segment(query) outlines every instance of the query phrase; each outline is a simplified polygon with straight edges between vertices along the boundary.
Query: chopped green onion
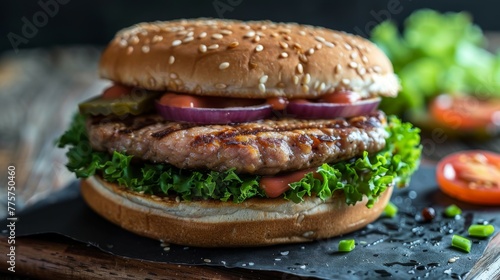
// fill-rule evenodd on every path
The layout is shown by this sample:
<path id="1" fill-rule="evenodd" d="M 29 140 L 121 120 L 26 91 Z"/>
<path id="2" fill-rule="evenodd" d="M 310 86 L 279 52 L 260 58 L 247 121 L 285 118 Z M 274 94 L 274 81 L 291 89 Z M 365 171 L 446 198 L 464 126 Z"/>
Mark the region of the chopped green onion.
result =
<path id="1" fill-rule="evenodd" d="M 471 249 L 471 241 L 468 239 L 458 235 L 453 235 L 452 238 L 451 246 L 457 248 L 458 248 L 468 253 Z"/>
<path id="2" fill-rule="evenodd" d="M 384 210 L 384 214 L 387 216 L 392 218 L 393 217 L 397 215 L 398 210 L 397 206 L 393 204 L 393 203 L 389 201 L 389 202 L 386 206 Z"/>
<path id="3" fill-rule="evenodd" d="M 470 236 L 481 237 L 486 237 L 491 235 L 494 231 L 495 230 L 493 225 L 489 224 L 487 225 L 472 225 L 468 228 L 468 232 Z"/>
<path id="4" fill-rule="evenodd" d="M 355 247 L 355 241 L 354 239 L 350 239 L 348 240 L 341 240 L 339 243 L 338 247 L 338 251 L 343 252 L 348 252 L 352 251 Z"/>
<path id="5" fill-rule="evenodd" d="M 459 207 L 454 204 L 452 204 L 446 208 L 444 212 L 445 216 L 449 217 L 450 218 L 454 218 L 456 216 L 461 214 L 462 212 L 462 211 Z"/>

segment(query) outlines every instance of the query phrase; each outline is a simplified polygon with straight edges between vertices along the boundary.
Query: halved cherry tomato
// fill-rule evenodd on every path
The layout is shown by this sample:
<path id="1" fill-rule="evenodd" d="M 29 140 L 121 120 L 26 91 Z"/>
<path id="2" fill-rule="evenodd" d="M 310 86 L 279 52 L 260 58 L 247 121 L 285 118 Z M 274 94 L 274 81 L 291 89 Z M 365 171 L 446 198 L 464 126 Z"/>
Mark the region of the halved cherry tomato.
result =
<path id="1" fill-rule="evenodd" d="M 489 126 L 500 126 L 500 100 L 496 99 L 486 100 L 481 100 L 472 96 L 463 96 L 443 94 L 434 99 L 431 103 L 429 110 L 432 116 L 436 121 L 453 129 L 458 130 L 468 130 L 480 128 L 485 128 Z"/>
<path id="2" fill-rule="evenodd" d="M 437 181 L 442 191 L 451 196 L 460 200 L 476 204 L 491 205 L 500 205 L 500 154 L 484 151 L 474 150 L 455 153 L 446 157 L 439 162 L 437 166 Z"/>

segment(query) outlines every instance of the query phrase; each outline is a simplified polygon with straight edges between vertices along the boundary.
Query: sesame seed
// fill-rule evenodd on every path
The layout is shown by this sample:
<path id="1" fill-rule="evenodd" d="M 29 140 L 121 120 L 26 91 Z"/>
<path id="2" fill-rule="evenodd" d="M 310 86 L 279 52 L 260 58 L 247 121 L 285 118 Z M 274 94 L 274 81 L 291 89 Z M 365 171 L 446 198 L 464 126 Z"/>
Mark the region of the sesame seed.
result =
<path id="1" fill-rule="evenodd" d="M 291 41 L 291 37 L 288 35 L 284 35 L 283 38 L 287 41 Z"/>
<path id="2" fill-rule="evenodd" d="M 296 75 L 294 75 L 293 78 L 293 83 L 296 85 L 300 84 L 299 83 L 299 77 Z"/>
<path id="3" fill-rule="evenodd" d="M 218 44 L 217 44 L 213 44 L 211 45 L 206 48 L 210 50 L 214 50 L 220 47 L 219 46 Z"/>
<path id="4" fill-rule="evenodd" d="M 222 39 L 223 37 L 223 35 L 218 33 L 214 33 L 216 34 L 212 34 L 211 38 L 214 39 Z"/>
<path id="5" fill-rule="evenodd" d="M 131 37 L 130 42 L 131 44 L 135 44 L 139 43 L 140 40 L 139 40 L 138 36 L 133 35 L 135 36 Z"/>
<path id="6" fill-rule="evenodd" d="M 166 251 L 170 251 L 170 247 L 164 247 L 163 250 Z"/>
<path id="7" fill-rule="evenodd" d="M 265 84 L 266 83 L 268 79 L 268 75 L 264 75 L 259 79 L 259 83 Z"/>
<path id="8" fill-rule="evenodd" d="M 261 25 L 260 28 L 262 30 L 266 30 L 267 28 L 267 26 L 265 25 Z"/>
<path id="9" fill-rule="evenodd" d="M 155 35 L 152 40 L 153 43 L 155 43 L 159 42 L 163 40 L 163 36 L 157 35 Z"/>
<path id="10" fill-rule="evenodd" d="M 194 33 L 195 32 L 191 31 L 187 33 L 186 36 L 187 37 L 193 37 Z"/>
<path id="11" fill-rule="evenodd" d="M 264 48 L 263 46 L 259 44 L 259 45 L 256 46 L 255 51 L 258 52 L 262 51 Z"/>
<path id="12" fill-rule="evenodd" d="M 208 50 L 207 49 L 206 45 L 202 44 L 201 44 L 198 49 L 199 49 L 200 52 L 204 53 Z"/>
<path id="13" fill-rule="evenodd" d="M 335 71 L 336 75 L 337 74 L 341 73 L 342 69 L 342 66 L 339 64 L 337 64 L 334 71 Z"/>
<path id="14" fill-rule="evenodd" d="M 358 56 L 359 55 L 355 52 L 353 52 L 352 54 L 351 52 L 350 58 L 352 59 L 356 59 Z"/>
<path id="15" fill-rule="evenodd" d="M 367 56 L 363 55 L 362 57 L 362 61 L 365 63 L 368 63 L 368 59 Z"/>
<path id="16" fill-rule="evenodd" d="M 218 89 L 224 89 L 228 86 L 227 85 L 222 83 L 219 83 L 214 86 Z"/>
<path id="17" fill-rule="evenodd" d="M 254 42 L 255 43 L 259 42 L 261 37 L 258 35 L 256 36 L 251 40 Z"/>
<path id="18" fill-rule="evenodd" d="M 349 63 L 348 66 L 355 69 L 356 67 L 357 69 L 358 65 L 357 63 L 352 61 L 352 62 Z"/>
<path id="19" fill-rule="evenodd" d="M 270 36 L 274 38 L 279 36 L 279 34 L 275 32 L 273 32 Z"/>
<path id="20" fill-rule="evenodd" d="M 326 84 L 323 82 L 322 82 L 319 87 L 319 91 L 323 91 L 326 87 Z"/>
<path id="21" fill-rule="evenodd" d="M 132 46 L 129 46 L 127 49 L 127 53 L 128 55 L 132 53 L 134 49 Z"/>
<path id="22" fill-rule="evenodd" d="M 263 93 L 267 92 L 266 91 L 266 87 L 263 83 L 259 83 L 258 87 L 260 92 Z"/>
<path id="23" fill-rule="evenodd" d="M 279 42 L 279 45 L 282 46 L 280 47 L 284 49 L 288 48 L 288 44 L 285 42 Z"/>
<path id="24" fill-rule="evenodd" d="M 122 47 L 126 47 L 128 44 L 126 40 L 125 39 L 121 39 L 119 42 L 119 46 Z"/>
<path id="25" fill-rule="evenodd" d="M 247 32 L 243 37 L 246 38 L 250 38 L 255 36 L 255 31 L 251 31 Z"/>
<path id="26" fill-rule="evenodd" d="M 175 200 L 176 202 L 180 202 L 180 197 L 178 196 L 176 196 Z"/>
<path id="27" fill-rule="evenodd" d="M 187 37 L 183 39 L 183 43 L 186 43 L 194 40 L 194 37 Z"/>
<path id="28" fill-rule="evenodd" d="M 279 32 L 283 34 L 287 34 L 291 33 L 291 30 L 289 29 L 283 29 L 279 31 Z"/>
<path id="29" fill-rule="evenodd" d="M 280 55 L 281 58 L 287 58 L 288 57 L 288 53 L 286 52 L 282 52 Z"/>
<path id="30" fill-rule="evenodd" d="M 349 85 L 350 84 L 350 80 L 348 79 L 342 79 L 342 83 L 346 85 Z"/>
<path id="31" fill-rule="evenodd" d="M 320 42 L 324 42 L 325 40 L 323 37 L 319 36 L 315 36 L 315 40 L 319 41 Z"/>
<path id="32" fill-rule="evenodd" d="M 298 73 L 301 74 L 303 73 L 303 68 L 302 64 L 298 63 L 300 64 L 297 64 L 296 68 Z"/>
<path id="33" fill-rule="evenodd" d="M 298 43 L 294 43 L 293 45 L 294 49 L 302 49 L 301 45 Z"/>
<path id="34" fill-rule="evenodd" d="M 229 67 L 230 65 L 228 62 L 224 62 L 220 64 L 219 67 L 220 70 L 223 70 Z"/>
<path id="35" fill-rule="evenodd" d="M 303 54 L 299 54 L 299 60 L 304 63 L 307 63 L 308 61 L 307 57 Z"/>
<path id="36" fill-rule="evenodd" d="M 172 46 L 178 46 L 182 44 L 182 41 L 180 40 L 175 40 L 172 42 Z"/>
<path id="37" fill-rule="evenodd" d="M 150 47 L 147 45 L 143 45 L 141 49 L 143 53 L 148 53 L 150 51 Z"/>
<path id="38" fill-rule="evenodd" d="M 302 85 L 301 90 L 302 88 L 302 92 L 307 93 L 309 90 L 309 86 L 305 85 Z"/>
<path id="39" fill-rule="evenodd" d="M 258 36 L 265 37 L 265 34 L 263 32 L 259 31 L 257 31 L 256 34 Z"/>
<path id="40" fill-rule="evenodd" d="M 307 35 L 306 34 L 306 32 L 302 30 L 301 29 L 298 33 L 303 36 Z"/>
<path id="41" fill-rule="evenodd" d="M 307 55 L 311 55 L 314 54 L 315 50 L 312 48 L 311 48 L 307 51 Z"/>
<path id="42" fill-rule="evenodd" d="M 325 45 L 330 48 L 332 48 L 336 45 L 330 42 L 326 41 L 325 40 L 324 45 Z"/>
<path id="43" fill-rule="evenodd" d="M 344 47 L 348 50 L 352 50 L 352 46 L 347 43 L 344 43 Z"/>
<path id="44" fill-rule="evenodd" d="M 315 90 L 319 90 L 318 89 L 320 85 L 320 81 L 318 80 L 317 79 L 314 83 L 313 89 L 314 88 Z"/>
<path id="45" fill-rule="evenodd" d="M 175 57 L 174 56 L 170 56 L 168 61 L 171 66 L 175 61 Z"/>
<path id="46" fill-rule="evenodd" d="M 373 71 L 376 73 L 380 73 L 381 71 L 381 67 L 379 66 L 373 66 Z"/>
<path id="47" fill-rule="evenodd" d="M 320 50 L 322 48 L 322 44 L 318 43 L 319 44 L 316 44 L 315 48 L 316 50 Z"/>
<path id="48" fill-rule="evenodd" d="M 366 69 L 363 67 L 358 67 L 357 69 L 357 73 L 362 76 L 362 75 L 366 74 Z"/>
<path id="49" fill-rule="evenodd" d="M 172 73 L 169 75 L 171 79 L 177 79 L 178 77 L 176 73 Z"/>
<path id="50" fill-rule="evenodd" d="M 239 44 L 239 42 L 237 41 L 233 41 L 235 42 L 231 42 L 228 46 L 230 48 L 234 48 L 238 46 Z"/>
<path id="51" fill-rule="evenodd" d="M 302 79 L 302 83 L 304 84 L 308 84 L 311 80 L 311 77 L 309 73 L 308 73 L 304 75 Z"/>
<path id="52" fill-rule="evenodd" d="M 231 35 L 233 32 L 231 30 L 223 29 L 225 30 L 221 30 L 220 33 L 224 35 Z"/>
<path id="53" fill-rule="evenodd" d="M 205 32 L 203 32 L 199 34 L 198 37 L 198 38 L 202 39 L 200 38 L 205 38 L 207 35 L 207 33 Z"/>
<path id="54" fill-rule="evenodd" d="M 203 261 L 207 263 L 210 263 L 212 261 L 209 259 L 204 259 Z"/>
<path id="55" fill-rule="evenodd" d="M 178 32 L 177 31 L 177 35 L 183 36 L 187 34 L 189 32 L 186 30 L 182 30 Z"/>

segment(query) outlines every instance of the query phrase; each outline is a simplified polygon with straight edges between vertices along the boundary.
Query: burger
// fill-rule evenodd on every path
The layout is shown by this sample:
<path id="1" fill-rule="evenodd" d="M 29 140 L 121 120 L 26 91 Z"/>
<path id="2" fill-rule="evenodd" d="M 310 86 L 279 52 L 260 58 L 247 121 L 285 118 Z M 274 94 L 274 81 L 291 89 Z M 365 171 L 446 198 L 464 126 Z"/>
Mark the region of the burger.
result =
<path id="1" fill-rule="evenodd" d="M 68 168 L 82 179 L 81 193 L 87 204 L 101 216 L 131 232 L 172 243 L 190 246 L 217 247 L 259 246 L 310 241 L 332 237 L 360 229 L 380 216 L 390 198 L 393 188 L 406 185 L 418 165 L 421 150 L 418 130 L 394 117 L 389 117 L 376 108 L 381 98 L 396 96 L 400 87 L 389 60 L 375 45 L 360 37 L 323 28 L 297 24 L 262 21 L 244 22 L 235 20 L 196 19 L 143 23 L 121 30 L 105 49 L 100 60 L 99 71 L 101 77 L 112 81 L 112 85 L 94 98 L 81 103 L 69 129 L 59 138 L 58 145 L 67 148 Z"/>

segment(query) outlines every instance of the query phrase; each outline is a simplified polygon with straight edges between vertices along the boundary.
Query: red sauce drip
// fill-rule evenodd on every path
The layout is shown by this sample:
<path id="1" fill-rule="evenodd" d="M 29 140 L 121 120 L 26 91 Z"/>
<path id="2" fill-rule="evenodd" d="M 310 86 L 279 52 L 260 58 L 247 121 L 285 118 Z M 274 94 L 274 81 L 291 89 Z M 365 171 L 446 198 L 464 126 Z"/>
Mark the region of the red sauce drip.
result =
<path id="1" fill-rule="evenodd" d="M 267 196 L 271 198 L 279 197 L 281 195 L 285 192 L 290 188 L 289 184 L 291 183 L 300 181 L 305 175 L 311 172 L 315 172 L 316 168 L 311 168 L 309 169 L 301 170 L 281 175 L 273 176 L 265 176 L 260 180 L 259 184 L 261 189 L 263 189 Z"/>

